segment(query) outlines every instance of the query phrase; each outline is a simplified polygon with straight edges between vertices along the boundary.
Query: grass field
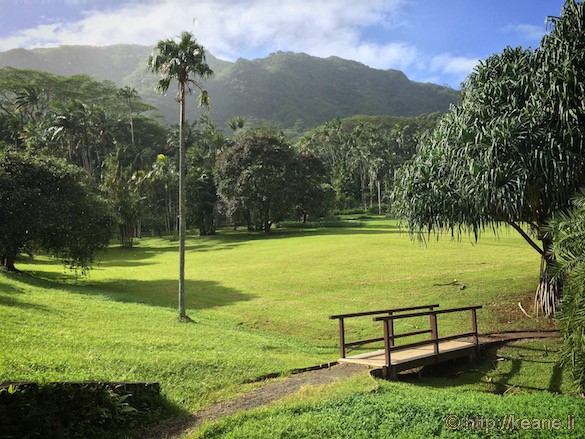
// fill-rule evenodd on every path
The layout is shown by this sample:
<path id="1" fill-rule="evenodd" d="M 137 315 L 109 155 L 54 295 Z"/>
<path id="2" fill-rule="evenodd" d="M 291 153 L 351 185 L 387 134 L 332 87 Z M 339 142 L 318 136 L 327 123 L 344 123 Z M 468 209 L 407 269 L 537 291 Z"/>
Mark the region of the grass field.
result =
<path id="1" fill-rule="evenodd" d="M 177 243 L 157 238 L 145 238 L 131 251 L 112 246 L 88 277 L 77 278 L 56 261 L 41 257 L 20 260 L 17 266 L 23 274 L 0 274 L 0 310 L 3 319 L 0 328 L 0 381 L 25 380 L 45 381 L 64 380 L 136 380 L 159 381 L 167 397 L 184 409 L 195 410 L 252 388 L 255 378 L 337 359 L 337 332 L 335 322 L 328 319 L 329 314 L 437 302 L 443 307 L 483 304 L 478 316 L 480 332 L 541 327 L 547 322 L 526 318 L 516 305 L 520 300 L 528 307 L 538 280 L 539 256 L 515 233 L 502 230 L 498 239 L 487 233 L 478 244 L 441 239 L 422 246 L 400 230 L 394 220 L 370 219 L 364 227 L 303 230 L 275 230 L 272 237 L 222 230 L 216 236 L 188 238 L 186 284 L 188 314 L 196 323 L 184 324 L 176 323 L 177 265 Z M 380 327 L 369 319 L 361 319 L 347 329 L 356 337 L 379 333 Z M 468 324 L 468 316 L 440 322 L 446 334 Z M 466 285 L 465 289 L 446 284 L 455 279 Z"/>
<path id="2" fill-rule="evenodd" d="M 414 383 L 373 380 L 366 373 L 344 382 L 316 389 L 310 389 L 274 405 L 224 419 L 206 426 L 190 437 L 207 439 L 216 438 L 316 438 L 410 438 L 415 439 L 427 437 L 563 437 L 576 438 L 585 436 L 585 405 L 582 399 L 543 391 L 534 392 L 542 383 L 538 378 L 525 388 L 518 382 L 509 388 L 515 390 L 503 395 L 486 392 L 489 381 L 474 379 L 482 375 L 472 371 L 463 375 L 420 380 L 413 378 Z M 535 369 L 523 371 L 510 380 L 529 380 L 533 372 L 542 373 L 541 379 L 549 379 L 551 368 L 541 366 Z M 516 345 L 517 350 L 528 348 L 540 350 L 541 342 Z M 494 369 L 494 376 L 509 372 L 506 367 Z M 551 429 L 552 419 L 558 419 L 559 430 Z M 520 422 L 528 422 L 530 429 L 522 430 Z M 519 355 L 508 351 L 507 355 Z M 540 389 L 548 390 L 547 384 Z"/>

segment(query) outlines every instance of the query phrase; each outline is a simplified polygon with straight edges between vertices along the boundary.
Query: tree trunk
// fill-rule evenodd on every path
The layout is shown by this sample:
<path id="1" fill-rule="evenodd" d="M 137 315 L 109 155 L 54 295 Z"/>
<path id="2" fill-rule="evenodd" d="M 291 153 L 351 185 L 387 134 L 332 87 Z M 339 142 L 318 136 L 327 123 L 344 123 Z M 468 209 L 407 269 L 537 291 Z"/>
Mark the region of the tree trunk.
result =
<path id="1" fill-rule="evenodd" d="M 381 199 L 381 184 L 379 179 L 376 180 L 377 189 L 377 193 L 378 209 L 378 214 L 380 215 L 382 214 Z"/>
<path id="2" fill-rule="evenodd" d="M 264 222 L 264 227 L 263 227 L 265 235 L 266 234 L 270 234 L 271 226 L 271 222 L 267 220 L 265 221 Z"/>
<path id="3" fill-rule="evenodd" d="M 185 302 L 185 284 L 184 280 L 185 268 L 185 242 L 186 226 L 185 222 L 186 192 L 185 182 L 186 166 L 186 154 L 184 142 L 184 129 L 185 107 L 185 84 L 180 84 L 180 105 L 179 138 L 180 136 L 179 153 L 179 290 L 178 295 L 179 317 L 179 321 L 189 321 L 186 315 Z"/>
<path id="4" fill-rule="evenodd" d="M 553 316 L 556 311 L 562 286 L 559 280 L 550 275 L 550 269 L 555 261 L 554 257 L 551 252 L 552 246 L 552 240 L 544 236 L 542 240 L 544 253 L 541 258 L 540 277 L 540 282 L 535 293 L 534 306 L 534 310 L 537 315 L 541 314 L 547 317 Z"/>
<path id="5" fill-rule="evenodd" d="M 360 172 L 360 177 L 361 195 L 362 203 L 364 207 L 364 211 L 367 211 L 367 206 L 366 187 L 366 178 L 363 172 Z"/>
<path id="6" fill-rule="evenodd" d="M 254 231 L 254 226 L 253 224 L 250 210 L 247 210 L 245 214 L 245 217 L 247 225 L 247 230 L 250 231 Z"/>
<path id="7" fill-rule="evenodd" d="M 15 267 L 15 256 L 10 256 L 2 255 L 0 259 L 1 264 L 7 271 L 14 272 L 18 272 L 18 271 Z"/>

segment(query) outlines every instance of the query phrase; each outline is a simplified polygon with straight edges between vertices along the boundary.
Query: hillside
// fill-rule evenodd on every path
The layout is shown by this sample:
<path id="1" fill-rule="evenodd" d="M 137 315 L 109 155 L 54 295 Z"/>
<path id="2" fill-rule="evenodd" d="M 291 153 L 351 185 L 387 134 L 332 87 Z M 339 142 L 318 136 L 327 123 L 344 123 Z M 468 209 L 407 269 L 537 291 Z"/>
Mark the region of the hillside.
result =
<path id="1" fill-rule="evenodd" d="M 267 122 L 300 132 L 336 117 L 346 117 L 358 114 L 375 115 L 415 116 L 424 113 L 446 111 L 451 103 L 457 101 L 457 92 L 450 88 L 428 83 L 411 82 L 401 71 L 372 69 L 360 63 L 335 57 L 322 58 L 292 52 L 277 52 L 265 58 L 251 60 L 239 59 L 234 63 L 220 60 L 209 53 L 208 61 L 216 76 L 206 83 L 212 100 L 212 116 L 223 129 L 227 120 L 236 115 L 242 115 L 255 124 Z M 89 74 L 100 80 L 112 80 L 119 86 L 128 85 L 136 88 L 147 102 L 157 106 L 167 121 L 173 122 L 176 118 L 177 107 L 172 88 L 164 98 L 154 92 L 156 77 L 146 70 L 146 61 L 151 47 L 134 45 L 117 45 L 105 47 L 75 46 L 28 50 L 16 49 L 0 53 L 0 68 L 8 66 L 26 69 L 42 70 L 66 76 L 81 73 Z M 195 98 L 190 110 L 190 117 L 196 117 Z"/>

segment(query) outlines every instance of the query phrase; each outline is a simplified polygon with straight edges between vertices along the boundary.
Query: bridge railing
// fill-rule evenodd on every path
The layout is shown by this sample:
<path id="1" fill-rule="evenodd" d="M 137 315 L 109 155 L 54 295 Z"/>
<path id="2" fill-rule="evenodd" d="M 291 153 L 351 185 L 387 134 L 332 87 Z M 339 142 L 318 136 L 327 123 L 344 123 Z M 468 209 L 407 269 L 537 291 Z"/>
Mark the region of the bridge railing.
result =
<path id="1" fill-rule="evenodd" d="M 405 315 L 400 313 L 425 309 L 431 311 L 440 306 L 437 304 L 433 304 L 431 305 L 427 305 L 408 307 L 371 311 L 343 314 L 338 314 L 329 316 L 330 319 L 338 319 L 339 323 L 340 354 L 340 358 L 345 358 L 346 354 L 347 348 L 386 340 L 386 336 L 382 337 L 359 340 L 350 342 L 346 342 L 346 337 L 345 320 L 351 318 L 377 315 L 381 318 L 386 317 L 390 317 L 398 315 Z M 429 329 L 422 331 L 416 331 L 399 335 L 394 335 L 392 331 L 392 344 L 394 339 L 397 338 L 429 333 L 432 331 Z M 390 326 L 393 328 L 393 322 Z"/>
<path id="2" fill-rule="evenodd" d="M 391 366 L 391 353 L 395 351 L 433 344 L 434 348 L 434 354 L 439 355 L 439 343 L 445 341 L 449 341 L 466 337 L 472 337 L 475 346 L 477 347 L 479 342 L 477 324 L 477 310 L 483 306 L 464 307 L 438 310 L 432 309 L 421 312 L 373 317 L 373 321 L 383 321 L 384 334 L 383 338 L 385 355 L 385 362 L 387 366 Z M 471 331 L 439 338 L 437 315 L 464 312 L 469 310 L 471 314 Z M 394 330 L 394 321 L 400 319 L 422 317 L 429 316 L 429 329 L 407 333 L 396 334 Z M 431 333 L 430 339 L 396 346 L 395 339 L 425 333 Z"/>

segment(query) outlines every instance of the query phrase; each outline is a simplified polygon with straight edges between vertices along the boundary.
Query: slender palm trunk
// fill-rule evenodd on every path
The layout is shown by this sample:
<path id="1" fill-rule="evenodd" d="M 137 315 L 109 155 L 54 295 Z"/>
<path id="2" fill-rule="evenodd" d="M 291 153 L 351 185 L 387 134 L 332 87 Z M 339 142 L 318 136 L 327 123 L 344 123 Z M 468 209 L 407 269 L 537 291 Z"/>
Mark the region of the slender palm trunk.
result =
<path id="1" fill-rule="evenodd" d="M 134 148 L 135 145 L 134 127 L 133 122 L 133 114 L 131 102 L 131 98 L 129 96 L 128 100 L 129 114 L 130 121 L 131 139 L 131 143 Z"/>
<path id="2" fill-rule="evenodd" d="M 185 268 L 185 242 L 186 226 L 185 222 L 186 198 L 185 178 L 186 174 L 186 154 L 184 142 L 184 129 L 185 107 L 185 85 L 180 83 L 180 110 L 179 133 L 180 140 L 179 147 L 179 238 L 179 292 L 178 296 L 179 308 L 179 319 L 183 321 L 187 320 L 185 305 L 185 284 L 184 280 Z"/>

